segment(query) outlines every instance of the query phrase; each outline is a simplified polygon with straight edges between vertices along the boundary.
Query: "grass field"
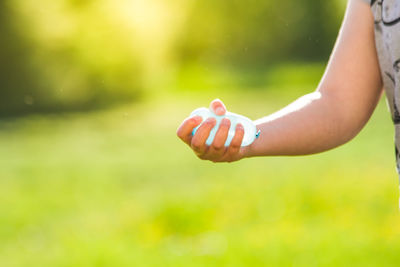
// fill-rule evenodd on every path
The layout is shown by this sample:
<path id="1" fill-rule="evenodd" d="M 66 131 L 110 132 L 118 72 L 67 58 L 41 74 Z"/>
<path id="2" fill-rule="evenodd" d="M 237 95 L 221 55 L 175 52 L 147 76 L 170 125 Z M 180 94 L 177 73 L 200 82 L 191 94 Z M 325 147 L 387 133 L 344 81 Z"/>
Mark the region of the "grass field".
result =
<path id="1" fill-rule="evenodd" d="M 0 266 L 283 266 L 397 266 L 400 261 L 400 221 L 398 205 L 398 178 L 395 171 L 393 136 L 393 126 L 383 98 L 369 123 L 353 141 L 332 151 L 306 157 L 271 157 L 247 159 L 233 164 L 216 164 L 198 160 L 193 154 L 175 135 L 177 126 L 196 107 L 207 106 L 211 99 L 218 97 L 225 101 L 229 109 L 255 119 L 274 111 L 305 93 L 314 90 L 322 67 L 311 67 L 299 73 L 294 67 L 271 73 L 263 80 L 254 80 L 251 75 L 222 89 L 223 79 L 201 81 L 204 90 L 190 91 L 184 89 L 195 83 L 196 75 L 181 82 L 178 89 L 139 103 L 103 111 L 58 115 L 34 115 L 22 118 L 3 120 L 0 124 Z"/>

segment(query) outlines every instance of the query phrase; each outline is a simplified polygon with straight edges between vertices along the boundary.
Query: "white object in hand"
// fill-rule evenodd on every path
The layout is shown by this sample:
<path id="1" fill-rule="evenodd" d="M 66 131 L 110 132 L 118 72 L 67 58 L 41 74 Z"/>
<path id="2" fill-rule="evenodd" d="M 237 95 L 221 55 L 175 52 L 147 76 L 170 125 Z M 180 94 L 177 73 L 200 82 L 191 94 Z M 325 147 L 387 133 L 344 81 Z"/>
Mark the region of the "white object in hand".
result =
<path id="1" fill-rule="evenodd" d="M 244 116 L 230 112 L 226 112 L 226 114 L 221 116 L 215 115 L 210 109 L 202 107 L 204 108 L 199 108 L 193 111 L 190 116 L 192 117 L 197 116 L 201 116 L 203 120 L 202 124 L 208 118 L 212 117 L 216 119 L 216 125 L 211 131 L 206 143 L 209 147 L 211 145 L 219 128 L 221 122 L 224 117 L 230 120 L 231 124 L 225 146 L 229 146 L 235 134 L 236 126 L 239 122 L 243 126 L 244 130 L 244 135 L 241 146 L 247 146 L 253 143 L 256 138 L 258 137 L 260 132 L 258 132 L 256 127 L 252 120 Z M 194 135 L 197 130 L 201 124 L 195 128 L 192 133 Z"/>

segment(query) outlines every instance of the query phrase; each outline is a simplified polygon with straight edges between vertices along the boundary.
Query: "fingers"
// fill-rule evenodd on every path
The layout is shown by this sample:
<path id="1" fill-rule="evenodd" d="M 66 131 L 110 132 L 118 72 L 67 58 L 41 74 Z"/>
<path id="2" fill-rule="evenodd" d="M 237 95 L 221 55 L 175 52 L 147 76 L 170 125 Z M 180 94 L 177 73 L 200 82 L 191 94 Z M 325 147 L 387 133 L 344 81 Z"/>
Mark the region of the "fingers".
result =
<path id="1" fill-rule="evenodd" d="M 238 123 L 235 130 L 235 134 L 228 148 L 224 148 L 224 153 L 219 157 L 215 157 L 211 159 L 214 162 L 231 162 L 236 161 L 242 158 L 244 150 L 241 146 L 244 135 L 244 129 L 242 125 Z"/>
<path id="2" fill-rule="evenodd" d="M 216 123 L 216 122 L 215 118 L 208 118 L 197 130 L 191 141 L 191 145 L 192 149 L 197 153 L 195 154 L 201 155 L 205 153 L 207 149 L 207 147 L 205 143 L 209 136 L 210 132 L 214 127 Z"/>
<path id="3" fill-rule="evenodd" d="M 239 150 L 240 152 L 242 142 L 244 135 L 244 129 L 242 125 L 237 123 L 235 135 L 232 140 L 230 146 L 229 146 L 226 154 L 227 156 L 227 161 L 231 161 L 236 160 L 239 155 Z"/>
<path id="4" fill-rule="evenodd" d="M 221 122 L 218 130 L 216 134 L 213 142 L 209 149 L 208 154 L 213 158 L 218 158 L 222 157 L 226 149 L 225 147 L 225 143 L 227 139 L 229 131 L 231 124 L 230 120 L 226 118 L 224 118 Z"/>
<path id="5" fill-rule="evenodd" d="M 203 117 L 197 116 L 194 117 L 188 118 L 185 120 L 183 122 L 177 131 L 177 136 L 183 141 L 187 144 L 190 145 L 192 138 L 192 133 L 194 128 L 198 126 L 201 122 Z"/>
<path id="6" fill-rule="evenodd" d="M 241 146 L 244 136 L 244 127 L 240 124 L 236 124 L 235 134 L 231 142 L 229 147 L 225 147 L 225 144 L 228 137 L 231 124 L 230 120 L 226 118 L 222 119 L 219 128 L 216 133 L 212 145 L 208 146 L 206 142 L 209 137 L 210 133 L 216 124 L 216 118 L 209 118 L 201 124 L 202 120 L 201 116 L 194 116 L 186 119 L 177 130 L 177 134 L 179 138 L 189 145 L 199 158 L 210 160 L 214 162 L 230 162 L 238 160 L 244 157 L 244 150 Z M 222 115 L 227 111 L 224 105 L 220 100 L 216 99 L 211 103 L 210 107 L 216 114 L 222 110 Z M 193 137 L 192 133 L 194 128 L 200 125 Z"/>
<path id="7" fill-rule="evenodd" d="M 216 115 L 221 116 L 225 114 L 226 112 L 226 108 L 222 101 L 218 99 L 214 99 L 210 104 L 210 108 Z"/>

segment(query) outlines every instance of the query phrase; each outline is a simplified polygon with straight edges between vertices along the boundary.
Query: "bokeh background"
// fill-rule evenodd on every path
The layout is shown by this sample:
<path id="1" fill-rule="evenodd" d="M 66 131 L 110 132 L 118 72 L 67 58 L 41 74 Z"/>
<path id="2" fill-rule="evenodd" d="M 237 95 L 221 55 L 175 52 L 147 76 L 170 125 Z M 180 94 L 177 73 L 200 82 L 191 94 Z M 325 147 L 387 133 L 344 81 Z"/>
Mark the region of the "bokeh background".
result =
<path id="1" fill-rule="evenodd" d="M 395 169 L 393 126 L 383 97 L 369 123 L 353 141 L 332 151 L 306 157 L 269 157 L 248 159 L 230 164 L 214 164 L 199 160 L 175 135 L 178 125 L 195 107 L 206 106 L 213 98 L 221 98 L 231 111 L 256 119 L 276 111 L 302 95 L 315 90 L 333 47 L 346 5 L 344 0 L 321 1 L 303 0 L 260 1 L 214 0 L 42 0 L 1 0 L 0 8 L 0 266 L 334 266 L 396 266 L 400 261 L 400 225 L 398 205 L 398 180 Z"/>

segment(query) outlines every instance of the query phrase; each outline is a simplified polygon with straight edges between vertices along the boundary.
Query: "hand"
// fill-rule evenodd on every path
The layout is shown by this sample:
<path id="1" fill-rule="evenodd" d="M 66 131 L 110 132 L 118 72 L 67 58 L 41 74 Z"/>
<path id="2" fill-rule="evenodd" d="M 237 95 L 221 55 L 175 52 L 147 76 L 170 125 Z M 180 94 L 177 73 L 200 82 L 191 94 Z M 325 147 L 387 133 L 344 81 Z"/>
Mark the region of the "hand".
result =
<path id="1" fill-rule="evenodd" d="M 221 122 L 220 127 L 217 132 L 211 146 L 207 146 L 206 143 L 210 133 L 216 124 L 216 120 L 212 118 L 207 119 L 197 130 L 194 136 L 192 134 L 193 129 L 202 123 L 202 118 L 198 116 L 185 119 L 177 131 L 177 134 L 180 139 L 192 148 L 195 153 L 200 159 L 213 161 L 214 162 L 231 162 L 239 160 L 243 158 L 245 154 L 245 148 L 240 146 L 244 135 L 244 129 L 241 124 L 237 124 L 235 135 L 232 140 L 229 147 L 224 146 L 227 138 L 229 129 L 231 124 L 229 119 L 224 118 Z M 217 99 L 211 102 L 210 109 L 217 115 L 223 115 L 227 112 L 223 102 Z"/>

